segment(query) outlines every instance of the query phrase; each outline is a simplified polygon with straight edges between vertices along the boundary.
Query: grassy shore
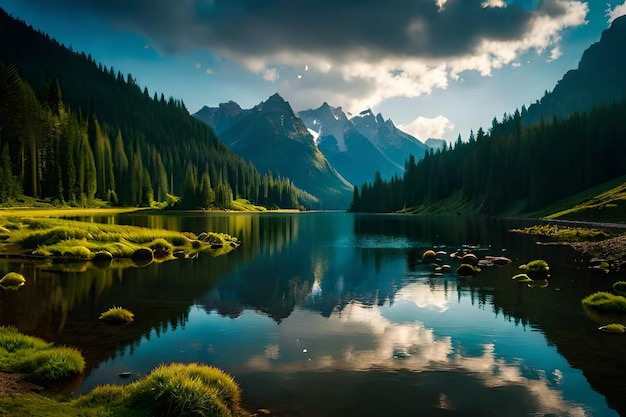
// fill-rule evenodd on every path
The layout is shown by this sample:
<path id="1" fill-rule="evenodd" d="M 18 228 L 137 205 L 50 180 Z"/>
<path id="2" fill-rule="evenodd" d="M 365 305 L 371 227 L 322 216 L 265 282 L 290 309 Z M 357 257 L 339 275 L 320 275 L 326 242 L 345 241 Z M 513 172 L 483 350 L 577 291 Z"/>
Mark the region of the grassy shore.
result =
<path id="1" fill-rule="evenodd" d="M 131 226 L 91 223 L 50 217 L 50 209 L 45 209 L 46 214 L 34 217 L 14 216 L 0 216 L 0 254 L 7 256 L 62 259 L 66 261 L 104 260 L 116 258 L 137 258 L 162 261 L 182 257 L 190 257 L 202 251 L 211 251 L 213 255 L 228 253 L 239 245 L 238 239 L 222 233 L 204 232 L 199 235 L 191 233 Z M 18 209 L 16 213 L 23 214 Z"/>
<path id="2" fill-rule="evenodd" d="M 73 416 L 94 417 L 205 416 L 228 417 L 242 417 L 250 415 L 241 407 L 241 391 L 233 378 L 217 368 L 199 364 L 177 364 L 161 365 L 145 377 L 124 386 L 103 385 L 78 398 L 51 398 L 32 392 L 39 390 L 40 386 L 34 384 L 46 384 L 82 373 L 85 361 L 79 351 L 71 348 L 54 346 L 40 339 L 22 334 L 12 327 L 0 327 L 0 416 L 24 417 L 28 416 L 49 417 Z"/>

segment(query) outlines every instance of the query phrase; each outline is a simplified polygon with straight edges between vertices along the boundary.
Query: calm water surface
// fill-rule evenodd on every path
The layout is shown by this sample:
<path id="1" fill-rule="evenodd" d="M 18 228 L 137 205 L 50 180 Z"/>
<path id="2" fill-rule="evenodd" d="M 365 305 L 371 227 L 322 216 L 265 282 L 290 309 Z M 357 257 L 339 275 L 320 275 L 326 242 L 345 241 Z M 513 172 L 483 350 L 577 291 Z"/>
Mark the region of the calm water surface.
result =
<path id="1" fill-rule="evenodd" d="M 163 362 L 199 362 L 214 365 L 233 375 L 243 389 L 247 409 L 268 408 L 276 416 L 626 416 L 626 337 L 598 333 L 597 326 L 616 319 L 585 314 L 579 300 L 595 291 L 608 290 L 613 282 L 626 279 L 623 275 L 596 276 L 568 247 L 536 244 L 533 238 L 508 232 L 509 228 L 524 226 L 520 221 L 484 218 L 353 215 L 344 213 L 194 214 L 177 216 L 128 215 L 88 220 L 192 231 L 220 231 L 239 237 L 243 246 L 226 256 L 174 261 L 137 268 L 73 266 L 68 270 L 57 265 L 1 261 L 0 272 L 19 271 L 29 280 L 19 292 L 0 295 L 0 322 L 55 342 L 79 347 L 88 360 L 90 371 L 67 388 L 80 395 L 103 383 L 126 384 L 117 374 L 129 371 L 136 379 Z M 473 278 L 459 278 L 454 271 L 459 262 L 447 255 L 464 244 L 475 245 L 480 256 L 503 254 L 514 260 L 510 266 L 485 268 Z M 546 259 L 551 267 L 551 279 L 547 288 L 532 288 L 512 280 L 518 265 L 539 258 Z M 107 326 L 97 320 L 101 312 L 116 304 L 134 311 L 137 320 L 122 327 Z M 422 252 L 436 246 L 443 263 L 451 264 L 451 271 L 436 275 L 431 264 L 422 262 Z"/>

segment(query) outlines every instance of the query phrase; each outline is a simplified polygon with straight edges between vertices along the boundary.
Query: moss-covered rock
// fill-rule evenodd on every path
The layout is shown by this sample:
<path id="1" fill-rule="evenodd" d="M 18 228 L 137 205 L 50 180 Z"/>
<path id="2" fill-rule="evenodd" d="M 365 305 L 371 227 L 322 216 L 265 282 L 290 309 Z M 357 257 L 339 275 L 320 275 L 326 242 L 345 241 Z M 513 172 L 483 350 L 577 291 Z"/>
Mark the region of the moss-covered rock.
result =
<path id="1" fill-rule="evenodd" d="M 15 272 L 8 272 L 0 281 L 0 287 L 7 289 L 15 290 L 24 285 L 25 285 L 26 280 L 23 275 Z"/>

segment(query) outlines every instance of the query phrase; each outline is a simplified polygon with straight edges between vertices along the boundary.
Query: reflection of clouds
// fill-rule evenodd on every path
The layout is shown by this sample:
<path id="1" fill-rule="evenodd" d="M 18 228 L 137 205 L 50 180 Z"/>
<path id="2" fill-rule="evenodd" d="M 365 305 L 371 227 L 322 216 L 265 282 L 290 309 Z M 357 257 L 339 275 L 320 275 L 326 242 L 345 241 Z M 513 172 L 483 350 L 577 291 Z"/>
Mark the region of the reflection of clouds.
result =
<path id="1" fill-rule="evenodd" d="M 272 344 L 265 347 L 265 357 L 270 360 L 274 360 L 278 359 L 280 351 L 280 346 L 276 344 Z"/>
<path id="2" fill-rule="evenodd" d="M 559 369 L 552 371 L 556 384 L 550 382 L 541 369 L 536 371 L 537 378 L 528 378 L 528 370 L 521 361 L 510 362 L 498 357 L 494 344 L 483 345 L 481 356 L 467 356 L 455 350 L 451 336 L 439 337 L 420 322 L 394 323 L 384 317 L 378 307 L 366 307 L 353 303 L 326 319 L 303 311 L 297 311 L 280 325 L 280 334 L 275 342 L 266 346 L 264 354 L 251 357 L 243 366 L 243 372 L 275 372 L 284 374 L 300 372 L 373 371 L 395 371 L 402 370 L 414 372 L 442 371 L 470 375 L 481 389 L 508 388 L 524 389 L 533 399 L 538 411 L 564 416 L 587 416 L 585 409 L 563 400 L 561 391 L 553 388 L 564 378 Z M 430 306 L 445 307 L 445 297 L 436 293 L 431 297 L 425 294 L 430 291 L 417 285 L 402 294 L 404 299 Z M 440 398 L 441 409 L 456 409 L 455 398 L 462 398 L 463 387 L 452 386 L 444 388 Z M 427 304 L 419 300 L 430 300 Z M 306 327 L 302 325 L 304 319 L 307 323 Z"/>
<path id="3" fill-rule="evenodd" d="M 531 379 L 522 375 L 520 364 L 508 363 L 495 355 L 495 347 L 492 343 L 484 346 L 483 355 L 479 357 L 465 357 L 458 355 L 451 359 L 454 368 L 464 372 L 470 372 L 482 381 L 482 385 L 487 388 L 518 386 L 524 387 L 527 391 L 536 401 L 544 414 L 553 413 L 557 415 L 578 416 L 588 416 L 587 412 L 584 408 L 567 402 L 563 399 L 560 391 L 551 389 L 549 381 L 544 376 L 537 379 Z M 562 377 L 562 373 L 557 369 L 553 373 Z"/>
<path id="4" fill-rule="evenodd" d="M 395 297 L 396 302 L 402 301 L 413 302 L 419 308 L 441 312 L 445 312 L 449 307 L 446 293 L 440 289 L 434 290 L 432 288 L 421 283 L 414 283 L 402 288 Z"/>

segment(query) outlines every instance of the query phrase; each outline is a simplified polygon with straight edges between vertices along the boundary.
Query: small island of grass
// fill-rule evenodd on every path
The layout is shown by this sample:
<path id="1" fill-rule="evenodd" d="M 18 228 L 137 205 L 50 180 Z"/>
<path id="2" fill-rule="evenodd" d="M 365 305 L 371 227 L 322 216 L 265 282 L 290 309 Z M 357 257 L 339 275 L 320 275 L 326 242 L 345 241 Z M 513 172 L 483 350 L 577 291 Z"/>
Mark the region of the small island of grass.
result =
<path id="1" fill-rule="evenodd" d="M 44 218 L 0 217 L 0 254 L 5 257 L 50 258 L 66 261 L 84 261 L 105 262 L 115 258 L 126 258 L 148 263 L 153 260 L 162 261 L 178 258 L 194 257 L 200 252 L 208 252 L 214 256 L 227 253 L 239 246 L 238 239 L 223 233 L 204 232 L 197 236 L 193 233 L 120 225 L 103 224 L 62 219 Z"/>
<path id="2" fill-rule="evenodd" d="M 134 314 L 130 311 L 124 308 L 117 306 L 115 306 L 102 313 L 99 319 L 104 321 L 108 323 L 118 324 L 119 323 L 127 323 L 131 322 L 134 318 Z"/>

